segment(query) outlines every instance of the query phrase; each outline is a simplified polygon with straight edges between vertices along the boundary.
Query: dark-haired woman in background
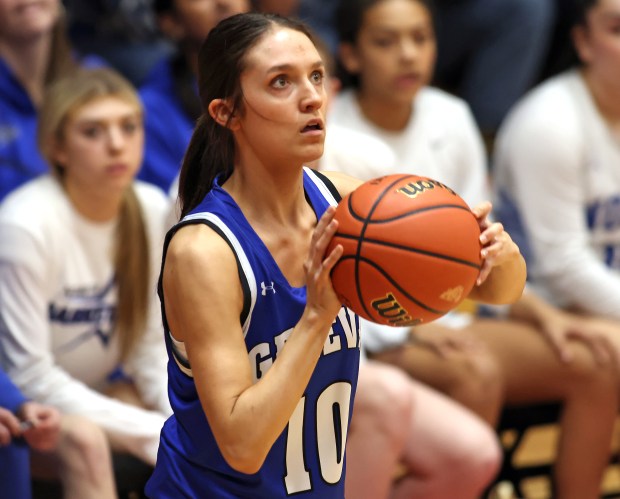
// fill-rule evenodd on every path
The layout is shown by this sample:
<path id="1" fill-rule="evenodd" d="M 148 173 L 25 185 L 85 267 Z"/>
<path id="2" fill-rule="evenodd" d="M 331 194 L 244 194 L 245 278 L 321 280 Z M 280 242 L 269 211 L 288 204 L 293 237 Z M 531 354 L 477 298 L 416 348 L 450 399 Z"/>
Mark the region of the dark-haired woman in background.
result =
<path id="1" fill-rule="evenodd" d="M 603 341 L 582 341 L 598 328 L 528 292 L 499 318 L 482 317 L 460 311 L 452 312 L 434 323 L 396 331 L 392 328 L 371 327 L 366 329 L 365 344 L 373 358 L 397 365 L 419 380 L 453 397 L 495 425 L 503 404 L 528 404 L 545 401 L 561 401 L 564 408 L 554 476 L 559 497 L 592 497 L 599 492 L 602 473 L 608 461 L 610 441 L 617 409 L 615 359 Z M 428 0 L 342 0 L 338 18 L 341 37 L 341 60 L 354 83 L 339 94 L 330 113 L 329 121 L 372 136 L 386 145 L 397 159 L 398 172 L 429 176 L 451 186 L 472 206 L 487 198 L 486 163 L 479 132 L 468 108 L 463 101 L 428 85 L 433 73 L 436 46 L 432 11 Z M 527 157 L 537 141 L 531 136 L 527 148 L 524 142 L 514 152 Z M 374 176 L 393 173 L 383 162 L 374 167 Z M 538 170 L 524 186 L 524 193 L 533 184 L 540 185 Z M 354 164 L 342 172 L 361 178 L 362 172 Z M 530 215 L 536 228 L 542 211 L 540 207 Z M 594 428 L 586 437 L 579 429 L 585 426 Z M 519 182 L 523 179 L 520 166 L 513 175 Z M 549 141 L 540 142 L 540 150 L 548 150 Z M 556 117 L 557 113 L 546 111 L 543 116 Z M 565 337 L 571 341 L 558 342 L 557 337 Z"/>
<path id="2" fill-rule="evenodd" d="M 48 171 L 47 163 L 38 150 L 36 142 L 37 116 L 46 86 L 57 78 L 71 74 L 81 65 L 90 67 L 104 65 L 104 61 L 94 57 L 79 58 L 70 45 L 67 36 L 61 0 L 42 0 L 34 3 L 22 0 L 0 0 L 0 201 L 12 190 L 40 174 Z"/>
<path id="3" fill-rule="evenodd" d="M 140 179 L 155 184 L 167 193 L 174 179 L 178 176 L 185 151 L 190 141 L 193 129 L 201 111 L 196 78 L 199 48 L 209 32 L 220 20 L 237 13 L 250 11 L 250 0 L 211 0 L 204 2 L 198 2 L 191 0 L 155 0 L 153 5 L 161 31 L 173 44 L 175 51 L 173 55 L 165 58 L 156 65 L 140 88 L 140 95 L 145 108 L 146 149 L 144 163 L 138 175 Z"/>

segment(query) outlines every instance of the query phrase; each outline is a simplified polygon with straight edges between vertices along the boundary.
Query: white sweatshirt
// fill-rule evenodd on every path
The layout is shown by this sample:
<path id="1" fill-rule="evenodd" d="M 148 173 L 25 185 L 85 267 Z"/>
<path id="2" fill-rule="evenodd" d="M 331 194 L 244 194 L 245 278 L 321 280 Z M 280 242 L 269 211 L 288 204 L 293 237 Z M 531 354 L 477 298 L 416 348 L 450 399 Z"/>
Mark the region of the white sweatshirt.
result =
<path id="1" fill-rule="evenodd" d="M 84 218 L 74 209 L 59 182 L 48 174 L 26 184 L 9 195 L 0 206 L 0 358 L 2 366 L 27 397 L 55 406 L 65 413 L 80 414 L 99 424 L 117 446 L 151 464 L 155 462 L 161 426 L 171 411 L 167 396 L 166 355 L 155 283 L 159 271 L 165 218 L 170 203 L 157 188 L 137 182 L 135 188 L 144 212 L 152 268 L 148 326 L 136 349 L 122 369 L 132 377 L 142 398 L 154 410 L 144 410 L 102 395 L 108 377 L 120 364 L 119 342 L 114 330 L 117 297 L 112 258 L 116 222 L 95 223 Z"/>
<path id="2" fill-rule="evenodd" d="M 519 245 L 528 262 L 528 273 L 536 289 L 544 296 L 559 305 L 574 306 L 593 313 L 620 320 L 620 138 L 615 137 L 600 114 L 579 71 L 571 70 L 543 83 L 528 94 L 509 115 L 499 134 L 494 162 L 494 182 L 497 192 L 497 205 L 502 220 Z"/>
<path id="3" fill-rule="evenodd" d="M 345 90 L 336 96 L 331 106 L 328 118 L 327 137 L 333 124 L 367 135 L 386 144 L 392 154 L 382 162 L 376 154 L 369 155 L 363 170 L 358 169 L 352 164 L 334 164 L 324 163 L 323 169 L 336 169 L 363 180 L 393 173 L 405 173 L 426 176 L 441 181 L 456 191 L 470 206 L 488 199 L 487 168 L 483 143 L 470 110 L 463 100 L 431 87 L 426 87 L 420 90 L 413 103 L 412 117 L 404 130 L 396 132 L 388 131 L 373 124 L 362 113 L 353 90 Z M 358 147 L 363 151 L 369 147 L 360 141 Z M 367 165 L 371 161 L 376 161 L 374 170 Z M 326 143 L 326 150 L 331 145 Z"/>

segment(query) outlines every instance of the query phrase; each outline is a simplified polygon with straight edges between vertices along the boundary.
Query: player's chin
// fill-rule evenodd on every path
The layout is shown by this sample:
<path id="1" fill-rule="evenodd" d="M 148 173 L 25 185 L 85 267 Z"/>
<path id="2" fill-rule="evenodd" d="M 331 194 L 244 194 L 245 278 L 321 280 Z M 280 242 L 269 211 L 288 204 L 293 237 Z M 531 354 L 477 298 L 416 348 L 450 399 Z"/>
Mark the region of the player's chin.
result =
<path id="1" fill-rule="evenodd" d="M 324 147 L 322 143 L 317 145 L 304 147 L 302 155 L 302 159 L 304 163 L 310 163 L 314 162 L 318 160 L 322 157 L 324 151 Z"/>

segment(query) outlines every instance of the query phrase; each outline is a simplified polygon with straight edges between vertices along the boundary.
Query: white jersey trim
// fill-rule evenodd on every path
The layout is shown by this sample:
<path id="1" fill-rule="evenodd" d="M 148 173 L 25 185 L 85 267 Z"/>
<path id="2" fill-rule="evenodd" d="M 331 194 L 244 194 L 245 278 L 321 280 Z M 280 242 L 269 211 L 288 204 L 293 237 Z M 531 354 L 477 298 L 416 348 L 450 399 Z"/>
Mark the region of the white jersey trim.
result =
<path id="1" fill-rule="evenodd" d="M 336 206 L 338 203 L 323 181 L 308 167 L 304 167 L 304 170 L 307 174 L 310 179 L 317 187 L 326 200 L 328 201 L 331 206 Z"/>
<path id="2" fill-rule="evenodd" d="M 175 362 L 181 371 L 188 376 L 193 378 L 193 374 L 192 370 L 182 363 L 181 359 L 189 365 L 186 348 L 185 347 L 184 342 L 175 339 L 171 332 L 168 332 L 170 338 L 173 344 L 173 348 L 174 354 L 172 357 L 174 358 Z"/>
<path id="3" fill-rule="evenodd" d="M 257 285 L 255 276 L 249 261 L 241 245 L 236 237 L 228 227 L 219 217 L 212 213 L 206 212 L 202 212 L 186 216 L 183 221 L 202 219 L 208 220 L 219 228 L 226 237 L 233 248 L 238 258 L 243 272 L 246 278 L 250 293 L 251 303 L 247 316 L 242 326 L 244 337 L 247 335 L 254 307 L 256 303 L 257 295 Z"/>

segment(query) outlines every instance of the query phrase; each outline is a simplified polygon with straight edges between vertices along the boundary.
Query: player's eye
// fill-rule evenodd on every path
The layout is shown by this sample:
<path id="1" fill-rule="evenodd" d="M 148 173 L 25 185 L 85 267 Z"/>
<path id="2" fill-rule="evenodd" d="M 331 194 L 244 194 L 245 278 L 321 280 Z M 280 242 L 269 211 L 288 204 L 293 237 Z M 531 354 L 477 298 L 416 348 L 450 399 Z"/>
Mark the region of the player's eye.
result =
<path id="1" fill-rule="evenodd" d="M 284 75 L 279 75 L 272 80 L 271 85 L 273 87 L 277 89 L 281 89 L 286 88 L 289 82 L 287 77 Z"/>
<path id="2" fill-rule="evenodd" d="M 317 70 L 311 74 L 311 80 L 316 84 L 321 84 L 324 78 L 324 74 L 323 71 Z"/>

